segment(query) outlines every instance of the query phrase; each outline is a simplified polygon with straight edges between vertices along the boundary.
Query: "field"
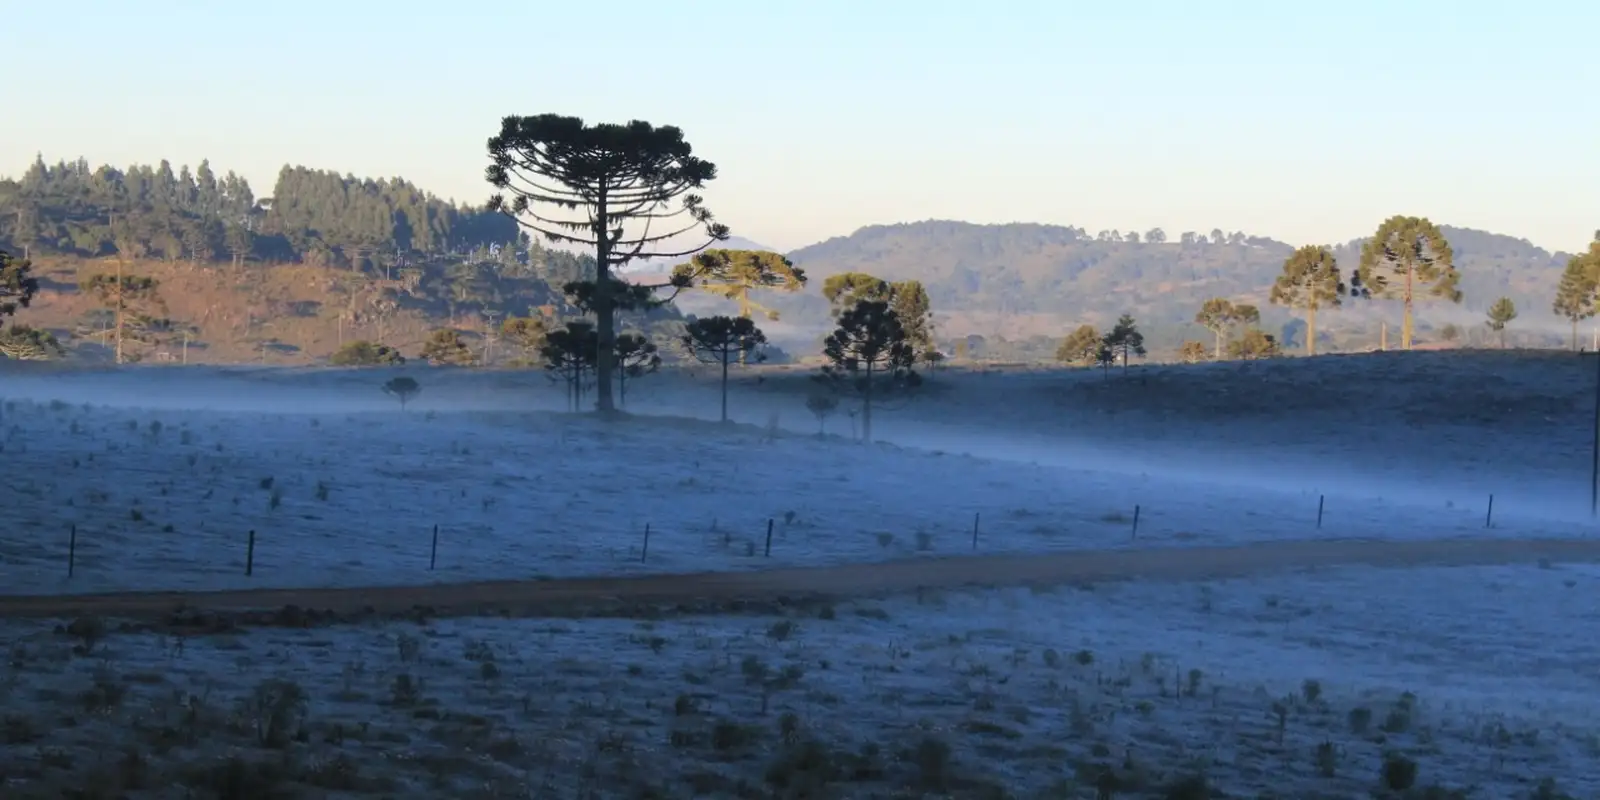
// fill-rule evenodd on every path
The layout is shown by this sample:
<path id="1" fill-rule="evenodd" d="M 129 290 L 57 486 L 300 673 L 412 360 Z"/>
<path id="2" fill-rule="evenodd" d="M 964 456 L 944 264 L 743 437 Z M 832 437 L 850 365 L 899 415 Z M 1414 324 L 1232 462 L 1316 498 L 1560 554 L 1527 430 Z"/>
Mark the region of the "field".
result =
<path id="1" fill-rule="evenodd" d="M 409 369 L 425 389 L 405 413 L 377 388 L 388 372 L 147 368 L 85 373 L 9 371 L 3 377 L 7 501 L 0 510 L 0 607 L 11 652 L 1 691 L 0 778 L 15 796 L 225 796 L 585 797 L 846 796 L 1200 797 L 1199 780 L 1232 796 L 1357 798 L 1388 783 L 1470 790 L 1473 797 L 1588 797 L 1600 790 L 1593 664 L 1600 541 L 1587 541 L 1588 368 L 1573 358 L 1452 352 L 1097 373 L 941 374 L 927 397 L 882 419 L 880 444 L 851 445 L 844 418 L 820 435 L 793 370 L 752 371 L 734 389 L 735 426 L 711 423 L 716 391 L 701 374 L 652 375 L 630 390 L 631 417 L 609 422 L 557 413 L 561 392 L 536 375 Z M 166 593 L 79 600 L 51 596 L 106 591 L 254 591 L 191 596 L 192 611 Z M 535 579 L 516 588 L 482 583 L 469 593 L 500 615 L 474 616 L 451 582 Z M 559 613 L 533 600 L 568 592 Z"/>

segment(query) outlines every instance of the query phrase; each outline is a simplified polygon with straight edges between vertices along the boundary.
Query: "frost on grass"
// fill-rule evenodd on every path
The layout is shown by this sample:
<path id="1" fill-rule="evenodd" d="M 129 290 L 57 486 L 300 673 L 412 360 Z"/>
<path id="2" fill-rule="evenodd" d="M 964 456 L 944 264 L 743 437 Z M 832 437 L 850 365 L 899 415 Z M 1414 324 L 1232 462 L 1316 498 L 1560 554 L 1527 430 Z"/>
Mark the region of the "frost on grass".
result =
<path id="1" fill-rule="evenodd" d="M 1483 535 L 1481 510 L 1443 507 L 1423 512 L 1366 498 L 1330 497 L 1324 528 L 1315 529 L 1318 495 L 1096 472 L 1093 468 L 1033 467 L 946 454 L 665 418 L 602 424 L 588 418 L 491 412 L 290 414 L 118 409 L 11 400 L 1 446 L 13 478 L 0 493 L 0 587 L 26 593 L 381 584 L 648 572 L 685 572 L 869 561 L 970 553 L 977 521 L 977 550 L 985 553 L 1161 545 L 1200 545 L 1287 538 Z M 1563 534 L 1556 525 L 1506 522 L 1492 532 L 1502 536 Z M 253 577 L 243 576 L 249 531 L 257 532 Z M 74 578 L 65 580 L 73 527 L 77 532 Z M 428 570 L 434 525 L 440 528 L 437 569 Z M 771 557 L 766 556 L 767 521 L 775 522 Z M 1135 505 L 1141 507 L 1136 539 L 1130 522 Z"/>
<path id="2" fill-rule="evenodd" d="M 1241 797 L 1350 798 L 1385 788 L 1435 798 L 1475 785 L 1478 797 L 1589 797 L 1600 789 L 1600 747 L 1587 675 L 1600 633 L 1581 600 L 1600 580 L 1578 567 L 1349 571 L 1203 585 L 1125 584 L 1068 589 L 952 592 L 716 617 L 561 620 L 472 619 L 243 631 L 184 638 L 88 620 L 5 624 L 11 651 L 0 703 L 5 709 L 0 766 L 10 797 L 28 798 L 170 786 L 217 790 L 338 790 L 352 796 L 504 796 L 799 797 L 922 794 L 974 797 L 1203 797 L 1206 785 Z"/>

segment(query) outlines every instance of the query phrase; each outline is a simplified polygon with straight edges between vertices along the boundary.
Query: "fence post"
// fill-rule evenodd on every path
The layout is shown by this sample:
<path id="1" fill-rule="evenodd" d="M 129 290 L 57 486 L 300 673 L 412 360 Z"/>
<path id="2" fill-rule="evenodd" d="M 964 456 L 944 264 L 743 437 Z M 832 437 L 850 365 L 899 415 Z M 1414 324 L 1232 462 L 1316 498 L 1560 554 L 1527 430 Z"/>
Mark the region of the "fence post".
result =
<path id="1" fill-rule="evenodd" d="M 75 570 L 76 532 L 76 525 L 74 524 L 70 528 L 69 539 L 68 568 L 68 578 L 73 577 Z"/>
<path id="2" fill-rule="evenodd" d="M 436 523 L 432 529 L 432 533 L 430 555 L 429 571 L 434 571 L 436 564 L 437 549 L 438 541 L 439 528 Z"/>
<path id="3" fill-rule="evenodd" d="M 651 528 L 650 523 L 646 523 L 643 536 L 643 543 L 641 551 L 641 563 L 644 563 L 647 559 Z"/>
<path id="4" fill-rule="evenodd" d="M 1486 528 L 1492 528 L 1492 521 L 1494 505 L 1494 496 L 1491 492 L 1488 499 L 1488 506 L 1486 514 L 1485 525 Z"/>
<path id="5" fill-rule="evenodd" d="M 765 556 L 770 558 L 774 522 L 773 518 L 769 518 L 766 535 Z"/>
<path id="6" fill-rule="evenodd" d="M 1136 538 L 1139 526 L 1141 511 L 1141 506 L 1136 503 L 1135 512 L 1133 517 L 1131 538 Z"/>
<path id="7" fill-rule="evenodd" d="M 976 550 L 978 545 L 978 541 L 980 521 L 981 512 L 976 514 L 975 512 L 972 537 L 972 550 Z"/>
<path id="8" fill-rule="evenodd" d="M 256 533 L 252 528 L 248 533 L 247 555 L 245 571 L 246 576 L 249 577 L 253 575 L 253 559 L 255 547 Z"/>
<path id="9" fill-rule="evenodd" d="M 1316 525 L 1317 529 L 1321 530 L 1324 513 L 1325 501 L 1325 495 L 1319 495 L 1319 502 L 1317 516 L 1317 521 Z"/>

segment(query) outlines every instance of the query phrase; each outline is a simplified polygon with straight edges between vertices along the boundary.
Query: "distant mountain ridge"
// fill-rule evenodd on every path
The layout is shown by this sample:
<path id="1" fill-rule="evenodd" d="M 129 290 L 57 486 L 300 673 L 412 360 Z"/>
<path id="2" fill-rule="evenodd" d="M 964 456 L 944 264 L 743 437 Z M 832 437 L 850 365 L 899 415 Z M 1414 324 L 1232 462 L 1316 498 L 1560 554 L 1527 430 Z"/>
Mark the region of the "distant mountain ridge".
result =
<path id="1" fill-rule="evenodd" d="M 943 220 L 869 226 L 789 252 L 787 256 L 806 271 L 813 285 L 798 295 L 763 292 L 759 301 L 781 313 L 786 326 L 816 331 L 827 327 L 827 307 L 817 288 L 828 275 L 854 270 L 893 280 L 919 279 L 928 290 L 936 312 L 952 316 L 957 329 L 963 317 L 1036 318 L 1040 334 L 1082 322 L 1105 324 L 1125 310 L 1156 326 L 1188 325 L 1204 299 L 1218 296 L 1257 302 L 1270 322 L 1282 323 L 1290 315 L 1267 305 L 1269 290 L 1294 246 L 1277 240 L 1240 233 L 1180 234 L 1177 241 L 1149 241 L 1149 231 L 1130 242 L 1130 234 L 1108 231 L 1094 235 L 1074 226 L 1033 223 L 981 224 Z M 1519 308 L 1523 324 L 1555 324 L 1550 304 L 1569 254 L 1544 250 L 1523 239 L 1479 230 L 1442 226 L 1453 248 L 1465 298 L 1460 307 L 1429 303 L 1419 308 L 1419 319 L 1438 323 L 1480 321 L 1483 310 L 1498 297 L 1510 296 Z M 1332 246 L 1345 275 L 1356 267 L 1364 238 Z M 713 298 L 685 296 L 682 303 L 690 313 L 722 313 L 731 305 Z M 1388 312 L 1386 304 L 1351 304 L 1349 320 Z"/>

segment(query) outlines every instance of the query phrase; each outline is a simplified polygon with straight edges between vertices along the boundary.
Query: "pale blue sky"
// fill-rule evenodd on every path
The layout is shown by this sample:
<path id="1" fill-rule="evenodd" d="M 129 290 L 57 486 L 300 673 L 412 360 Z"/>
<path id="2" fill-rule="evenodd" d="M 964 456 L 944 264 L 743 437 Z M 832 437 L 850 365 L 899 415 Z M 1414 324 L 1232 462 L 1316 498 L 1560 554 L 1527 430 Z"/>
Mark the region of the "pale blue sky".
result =
<path id="1" fill-rule="evenodd" d="M 402 175 L 441 195 L 482 202 L 485 143 L 505 114 L 564 113 L 613 122 L 636 118 L 679 126 L 722 173 L 707 198 L 735 233 L 785 250 L 872 224 L 935 218 L 1066 223 L 1091 229 L 1242 230 L 1299 243 L 1337 241 L 1365 234 L 1394 212 L 1524 236 L 1549 249 L 1579 250 L 1600 225 L 1600 3 L 1411 0 L 1115 1 L 706 0 L 458 3 L 349 0 L 78 0 L 0 0 L 6 75 L 0 86 L 0 174 L 19 175 L 35 154 L 124 165 L 161 159 L 236 169 L 264 196 L 283 162 L 376 176 Z"/>

